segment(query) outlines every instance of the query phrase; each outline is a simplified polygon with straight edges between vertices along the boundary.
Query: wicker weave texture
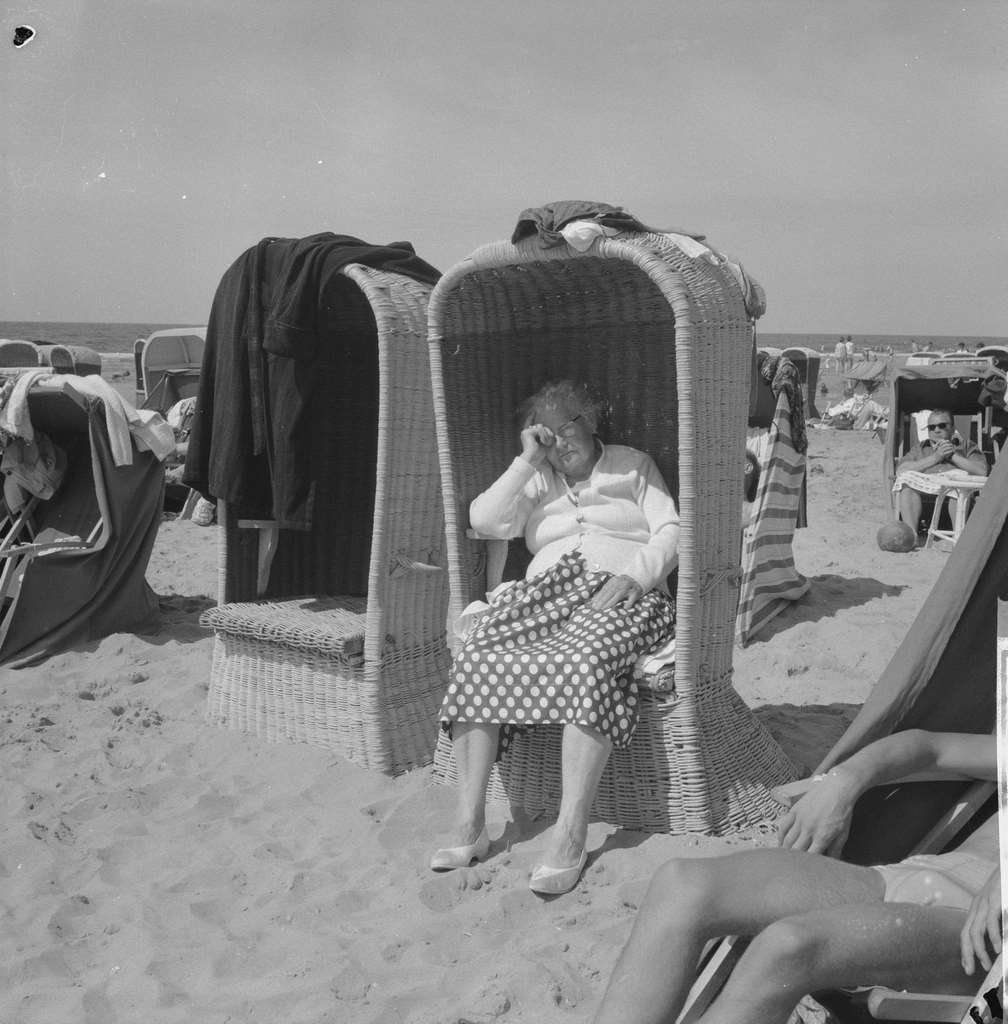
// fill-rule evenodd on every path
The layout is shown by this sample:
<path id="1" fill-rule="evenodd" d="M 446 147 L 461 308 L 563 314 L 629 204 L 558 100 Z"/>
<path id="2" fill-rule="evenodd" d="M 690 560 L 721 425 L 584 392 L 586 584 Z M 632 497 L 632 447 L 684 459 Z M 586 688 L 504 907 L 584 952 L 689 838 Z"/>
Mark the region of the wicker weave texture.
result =
<path id="1" fill-rule="evenodd" d="M 356 666 L 345 659 L 306 649 L 216 632 L 207 715 L 212 722 L 274 742 L 293 741 L 324 747 L 366 768 L 395 775 L 431 761 L 432 724 L 443 693 L 449 657 L 443 644 L 434 644 L 375 666 L 364 664 Z"/>
<path id="2" fill-rule="evenodd" d="M 444 690 L 448 661 L 445 634 L 447 594 L 442 507 L 426 346 L 426 310 L 431 287 L 405 277 L 352 264 L 343 270 L 346 281 L 329 293 L 326 314 L 335 336 L 331 352 L 321 360 L 320 379 L 312 409 L 314 463 L 320 471 L 311 531 L 281 531 L 265 595 L 256 603 L 260 531 L 238 527 L 243 510 L 224 507 L 220 519 L 220 606 L 204 616 L 217 635 L 208 710 L 212 718 L 271 739 L 295 739 L 323 745 L 361 764 L 394 773 L 431 762 L 437 711 Z"/>
<path id="3" fill-rule="evenodd" d="M 671 488 L 681 510 L 680 563 L 676 586 L 677 618 L 674 710 L 649 704 L 642 715 L 640 735 L 647 736 L 657 712 L 660 750 L 639 737 L 607 773 L 627 794 L 656 785 L 667 804 L 658 815 L 600 795 L 595 811 L 624 824 L 712 833 L 774 813 L 769 788 L 791 777 L 793 769 L 775 742 L 731 691 L 732 648 L 738 592 L 741 501 L 752 335 L 739 287 L 729 272 L 707 260 L 687 258 L 665 235 L 639 234 L 597 241 L 585 254 L 562 245 L 545 249 L 537 240 L 487 245 L 446 273 L 433 292 L 429 312 L 429 340 L 448 544 L 450 615 L 484 594 L 482 545 L 465 537 L 469 503 L 507 465 L 517 450 L 516 406 L 546 380 L 569 376 L 597 386 L 613 403 L 607 438 L 651 453 Z M 538 755 L 514 770 L 500 766 L 505 784 L 529 776 L 522 799 L 560 787 Z M 448 775 L 453 771 L 442 743 L 435 761 L 436 772 Z"/>

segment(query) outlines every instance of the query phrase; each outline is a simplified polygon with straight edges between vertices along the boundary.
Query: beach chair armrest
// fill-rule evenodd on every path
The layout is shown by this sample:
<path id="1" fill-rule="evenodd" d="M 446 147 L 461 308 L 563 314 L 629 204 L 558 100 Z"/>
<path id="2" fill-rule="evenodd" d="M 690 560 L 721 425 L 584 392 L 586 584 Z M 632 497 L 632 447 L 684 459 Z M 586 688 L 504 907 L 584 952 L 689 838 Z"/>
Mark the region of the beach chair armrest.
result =
<path id="1" fill-rule="evenodd" d="M 934 1021 L 959 1022 L 968 1011 L 973 999 L 967 995 L 947 995 L 897 991 L 883 987 L 872 988 L 867 999 L 867 1008 L 872 1017 L 879 1020 Z"/>
<path id="2" fill-rule="evenodd" d="M 490 592 L 503 581 L 504 570 L 507 559 L 509 544 L 508 540 L 480 534 L 472 528 L 468 528 L 465 533 L 468 539 L 484 541 L 486 545 L 486 591 Z"/>
<path id="3" fill-rule="evenodd" d="M 237 523 L 238 529 L 254 529 L 259 531 L 259 538 L 257 572 L 257 597 L 261 597 L 265 594 L 269 581 L 270 571 L 277 547 L 280 529 L 277 522 L 273 520 L 247 519 L 239 519 Z"/>
<path id="4" fill-rule="evenodd" d="M 775 787 L 770 791 L 774 800 L 786 808 L 793 806 L 823 775 L 814 775 Z M 903 776 L 883 784 L 892 786 L 915 782 L 948 781 L 976 781 L 972 777 L 949 772 L 933 771 L 922 771 Z"/>

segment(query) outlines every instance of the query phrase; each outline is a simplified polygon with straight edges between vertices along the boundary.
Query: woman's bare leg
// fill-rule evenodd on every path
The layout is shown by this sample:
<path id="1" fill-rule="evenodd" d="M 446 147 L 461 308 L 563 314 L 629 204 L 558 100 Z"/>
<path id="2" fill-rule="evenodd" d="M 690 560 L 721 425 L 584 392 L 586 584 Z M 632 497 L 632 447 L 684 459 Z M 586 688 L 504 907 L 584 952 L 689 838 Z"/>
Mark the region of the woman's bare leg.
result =
<path id="1" fill-rule="evenodd" d="M 964 911 L 943 907 L 926 907 L 909 904 L 858 903 L 816 910 L 775 922 L 758 934 L 744 953 L 720 995 L 700 1019 L 701 1024 L 784 1024 L 802 995 L 821 989 L 881 984 L 900 989 L 964 994 L 975 991 L 977 981 L 964 974 L 960 961 L 959 934 L 966 916 Z"/>
<path id="2" fill-rule="evenodd" d="M 499 726 L 479 724 L 455 722 L 452 729 L 453 741 L 453 751 L 459 776 L 457 811 L 455 825 L 455 845 L 467 845 L 476 841 L 485 825 L 486 790 L 498 746 Z"/>
<path id="3" fill-rule="evenodd" d="M 782 918 L 819 908 L 858 903 L 881 902 L 884 892 L 883 877 L 872 869 L 806 853 L 777 849 L 750 851 L 721 857 L 671 860 L 658 869 L 643 900 L 633 930 L 613 972 L 595 1024 L 674 1024 L 695 978 L 699 958 L 706 940 L 732 934 L 753 935 Z"/>
<path id="4" fill-rule="evenodd" d="M 586 843 L 589 813 L 599 781 L 608 759 L 612 745 L 611 741 L 596 730 L 576 724 L 569 724 L 564 727 L 562 743 L 562 794 L 560 807 L 545 861 L 550 867 L 565 867 L 577 864 Z"/>

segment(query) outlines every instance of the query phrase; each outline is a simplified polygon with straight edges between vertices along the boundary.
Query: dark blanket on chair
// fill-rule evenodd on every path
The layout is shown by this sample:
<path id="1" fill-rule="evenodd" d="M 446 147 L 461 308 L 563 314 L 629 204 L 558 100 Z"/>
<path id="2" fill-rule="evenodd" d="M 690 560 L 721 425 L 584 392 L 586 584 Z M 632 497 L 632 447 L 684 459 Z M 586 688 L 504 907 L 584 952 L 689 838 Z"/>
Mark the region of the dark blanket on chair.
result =
<path id="1" fill-rule="evenodd" d="M 334 276 L 350 263 L 359 263 L 434 284 L 441 273 L 416 255 L 409 241 L 376 246 L 354 237 L 326 232 L 299 239 L 264 239 L 246 251 L 225 271 L 216 291 L 208 323 L 198 397 L 183 482 L 197 491 L 241 506 L 253 518 L 275 519 L 283 529 L 310 529 L 315 488 L 306 433 L 310 425 L 307 413 L 316 383 L 313 366 L 319 346 L 326 343 L 323 295 Z"/>

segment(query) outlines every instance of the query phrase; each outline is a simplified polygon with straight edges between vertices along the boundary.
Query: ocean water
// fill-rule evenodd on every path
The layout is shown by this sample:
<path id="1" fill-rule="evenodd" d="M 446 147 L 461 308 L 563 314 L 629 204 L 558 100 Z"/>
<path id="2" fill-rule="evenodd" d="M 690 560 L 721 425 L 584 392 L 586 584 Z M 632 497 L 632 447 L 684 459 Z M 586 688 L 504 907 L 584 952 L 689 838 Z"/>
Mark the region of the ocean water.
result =
<path id="1" fill-rule="evenodd" d="M 148 337 L 153 331 L 175 327 L 197 326 L 192 324 L 126 323 L 50 322 L 43 321 L 10 322 L 0 321 L 0 339 L 17 339 L 46 344 L 81 345 L 102 353 L 132 354 L 135 339 Z"/>
<path id="2" fill-rule="evenodd" d="M 197 325 L 191 324 L 52 322 L 36 321 L 32 322 L 0 322 L 0 338 L 19 339 L 41 343 L 82 345 L 102 353 L 131 354 L 135 339 L 144 338 L 156 330 Z M 911 352 L 913 342 L 937 351 L 952 351 L 964 340 L 971 351 L 979 343 L 986 345 L 1008 345 L 1008 337 L 941 336 L 893 334 L 852 335 L 853 341 L 858 351 L 864 348 L 884 349 L 891 345 L 895 352 Z M 757 343 L 763 346 L 777 347 L 802 346 L 830 353 L 841 334 L 765 333 L 757 331 Z"/>

